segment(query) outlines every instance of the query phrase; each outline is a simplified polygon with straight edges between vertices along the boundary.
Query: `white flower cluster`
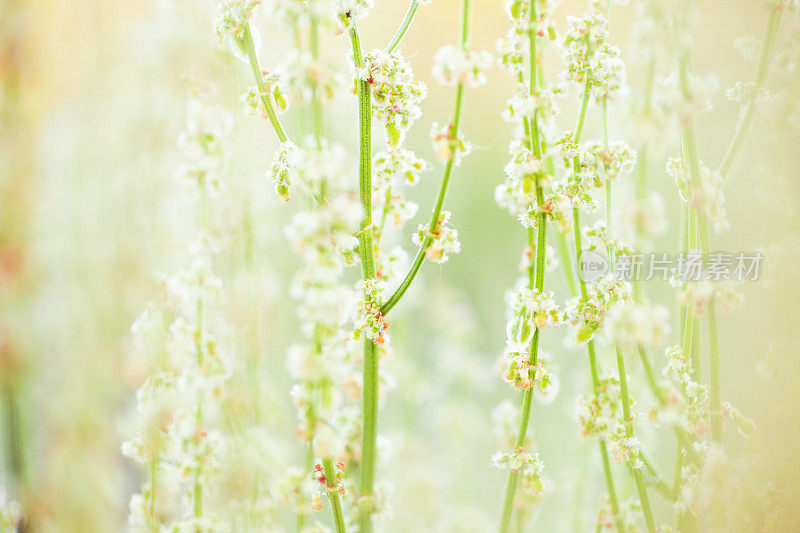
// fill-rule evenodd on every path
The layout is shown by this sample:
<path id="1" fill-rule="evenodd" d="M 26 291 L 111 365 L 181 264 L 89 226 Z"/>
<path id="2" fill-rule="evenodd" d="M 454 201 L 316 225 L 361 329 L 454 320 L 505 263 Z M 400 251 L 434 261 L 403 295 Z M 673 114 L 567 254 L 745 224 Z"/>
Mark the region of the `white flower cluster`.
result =
<path id="1" fill-rule="evenodd" d="M 232 360 L 225 343 L 218 339 L 218 332 L 225 331 L 224 323 L 214 315 L 214 303 L 221 290 L 221 282 L 211 271 L 212 256 L 217 247 L 209 237 L 206 199 L 209 185 L 220 178 L 215 173 L 225 167 L 224 127 L 229 121 L 221 110 L 194 99 L 188 106 L 187 128 L 179 138 L 187 161 L 178 174 L 194 177 L 201 197 L 199 204 L 201 226 L 197 237 L 190 248 L 191 260 L 186 268 L 169 277 L 163 277 L 163 293 L 150 304 L 132 327 L 138 355 L 144 357 L 150 374 L 137 392 L 136 412 L 130 421 L 132 437 L 122 445 L 123 454 L 142 465 L 150 474 L 140 493 L 132 497 L 130 521 L 134 527 L 158 527 L 161 517 L 153 514 L 154 506 L 144 504 L 152 497 L 157 483 L 165 502 L 170 500 L 164 487 L 175 487 L 173 506 L 168 516 L 174 529 L 214 526 L 214 514 L 201 511 L 202 488 L 214 484 L 221 455 L 225 454 L 227 445 L 221 429 L 222 384 L 230 377 Z"/>
<path id="2" fill-rule="evenodd" d="M 384 221 L 388 218 L 396 227 L 401 227 L 409 220 L 414 217 L 417 211 L 417 204 L 406 199 L 402 189 L 404 185 L 416 185 L 419 181 L 421 173 L 430 169 L 429 163 L 412 152 L 398 145 L 388 145 L 386 150 L 373 155 L 373 205 L 381 206 L 381 217 Z"/>
<path id="3" fill-rule="evenodd" d="M 388 296 L 388 286 L 386 282 L 377 278 L 372 278 L 358 282 L 360 288 L 355 321 L 355 329 L 358 334 L 366 336 L 376 344 L 381 345 L 388 342 L 388 322 L 381 312 L 380 308 Z"/>
<path id="4" fill-rule="evenodd" d="M 701 316 L 705 314 L 709 306 L 713 301 L 721 311 L 728 312 L 740 306 L 743 297 L 737 289 L 734 280 L 723 280 L 719 281 L 707 279 L 705 280 L 687 280 L 679 285 L 677 299 L 680 304 L 690 306 L 695 316 Z"/>
<path id="5" fill-rule="evenodd" d="M 446 164 L 450 163 L 454 166 L 460 166 L 463 157 L 472 152 L 472 144 L 465 140 L 463 134 L 460 130 L 456 132 L 454 125 L 449 123 L 440 127 L 437 123 L 433 122 L 431 129 L 431 135 L 433 142 L 433 148 L 437 158 L 441 162 Z"/>
<path id="6" fill-rule="evenodd" d="M 519 448 L 511 452 L 498 452 L 492 456 L 492 462 L 497 468 L 511 472 L 518 472 L 521 485 L 523 489 L 532 494 L 541 494 L 545 489 L 542 474 L 544 468 L 544 464 L 541 460 L 538 453 L 525 452 L 523 448 Z"/>
<path id="7" fill-rule="evenodd" d="M 511 318 L 506 326 L 510 336 L 518 342 L 527 340 L 534 329 L 542 329 L 548 326 L 557 325 L 560 321 L 559 311 L 554 299 L 552 291 L 543 292 L 537 289 L 529 289 L 524 287 L 507 296 Z"/>
<path id="8" fill-rule="evenodd" d="M 584 145 L 584 152 L 594 159 L 594 163 L 595 167 L 602 170 L 606 179 L 614 181 L 624 175 L 631 173 L 635 167 L 636 163 L 636 155 L 634 151 L 622 141 L 612 141 L 607 148 L 601 142 L 589 142 Z"/>
<path id="9" fill-rule="evenodd" d="M 332 5 L 332 13 L 340 25 L 343 30 L 347 30 L 351 28 L 355 22 L 366 17 L 369 11 L 374 5 L 372 0 L 333 0 Z"/>
<path id="10" fill-rule="evenodd" d="M 187 105 L 187 113 L 186 128 L 179 134 L 177 143 L 184 159 L 177 171 L 178 177 L 193 191 L 201 184 L 209 196 L 216 197 L 224 188 L 221 178 L 229 160 L 230 150 L 227 139 L 233 124 L 231 116 L 221 108 L 209 106 L 198 99 L 191 99 Z"/>
<path id="11" fill-rule="evenodd" d="M 557 374 L 553 371 L 552 364 L 548 364 L 548 356 L 542 352 L 537 354 L 537 359 L 535 363 L 531 362 L 530 351 L 530 344 L 524 344 L 516 343 L 508 343 L 503 355 L 504 370 L 503 377 L 504 381 L 519 391 L 535 390 L 538 395 L 535 396 L 540 403 L 547 404 L 553 401 L 559 390 L 559 382 Z"/>
<path id="12" fill-rule="evenodd" d="M 536 358 L 532 358 L 530 351 L 534 332 L 545 327 L 558 324 L 561 318 L 552 293 L 524 287 L 508 294 L 506 298 L 508 303 L 507 338 L 503 358 L 504 370 L 503 379 L 517 390 L 524 391 L 535 387 L 542 395 L 542 402 L 547 403 L 553 399 L 558 390 L 558 382 L 553 370 L 553 364 L 546 364 L 547 356 L 537 350 Z"/>
<path id="13" fill-rule="evenodd" d="M 673 418 L 677 415 L 677 422 L 691 433 L 702 436 L 706 435 L 710 427 L 709 394 L 708 387 L 695 381 L 692 375 L 691 360 L 678 346 L 672 346 L 665 351 L 667 363 L 663 371 L 664 376 L 668 378 L 673 390 L 669 398 L 668 405 L 675 406 Z"/>
<path id="14" fill-rule="evenodd" d="M 591 10 L 583 18 L 567 17 L 568 29 L 564 37 L 565 63 L 567 64 L 566 79 L 582 84 L 588 83 L 593 96 L 598 99 L 615 99 L 627 94 L 625 65 L 620 56 L 619 48 L 609 43 L 608 38 L 607 20 L 599 11 Z"/>
<path id="15" fill-rule="evenodd" d="M 477 88 L 486 84 L 486 78 L 485 71 L 492 65 L 492 55 L 484 51 L 465 50 L 458 46 L 448 45 L 438 50 L 434 57 L 434 65 L 432 69 L 432 75 L 441 85 L 450 85 L 463 84 L 471 88 Z"/>
<path id="16" fill-rule="evenodd" d="M 630 241 L 633 249 L 640 252 L 652 250 L 655 239 L 663 235 L 667 228 L 667 223 L 663 199 L 659 193 L 651 191 L 644 198 L 631 200 L 624 205 L 621 211 L 620 228 L 627 232 L 626 236 Z"/>
<path id="17" fill-rule="evenodd" d="M 617 306 L 631 302 L 632 289 L 629 282 L 616 279 L 612 276 L 608 275 L 598 279 L 589 290 L 588 299 L 574 298 L 569 301 L 565 313 L 566 319 L 576 327 L 575 340 L 579 343 L 583 343 L 592 339 L 597 331 L 603 329 L 610 313 Z"/>
<path id="18" fill-rule="evenodd" d="M 620 404 L 621 398 L 619 380 L 615 377 L 605 377 L 600 380 L 597 394 L 587 395 L 577 398 L 577 414 L 583 436 L 594 436 L 602 440 L 609 440 L 615 435 L 624 434 Z"/>
<path id="19" fill-rule="evenodd" d="M 250 87 L 246 93 L 242 95 L 241 100 L 245 105 L 245 110 L 248 115 L 253 117 L 260 116 L 263 118 L 269 117 L 262 99 L 266 98 L 270 100 L 272 107 L 278 114 L 283 114 L 286 110 L 288 106 L 286 95 L 286 89 L 280 75 L 276 73 L 271 73 L 263 72 L 262 76 L 267 92 L 262 94 L 257 87 Z"/>
<path id="20" fill-rule="evenodd" d="M 293 103 L 310 102 L 315 95 L 323 100 L 331 100 L 339 89 L 345 86 L 344 79 L 336 69 L 335 65 L 320 59 L 315 60 L 310 52 L 296 50 L 289 50 L 278 68 L 278 78 L 283 84 L 289 100 Z"/>
<path id="21" fill-rule="evenodd" d="M 521 74 L 524 68 L 529 46 L 528 36 L 530 29 L 541 41 L 543 37 L 551 40 L 555 40 L 555 25 L 551 16 L 553 10 L 561 0 L 505 0 L 505 11 L 512 24 L 504 38 L 498 39 L 496 47 L 500 55 L 498 62 L 514 76 Z M 537 18 L 533 20 L 530 19 L 532 1 L 535 2 Z"/>
<path id="22" fill-rule="evenodd" d="M 398 144 L 415 120 L 421 116 L 420 104 L 428 91 L 422 82 L 415 83 L 410 64 L 395 51 L 391 55 L 377 48 L 364 56 L 364 67 L 356 71 L 357 78 L 370 84 L 372 97 L 372 113 L 375 119 L 385 123 L 388 141 L 393 144 Z"/>
<path id="23" fill-rule="evenodd" d="M 215 23 L 215 33 L 220 41 L 228 41 L 235 56 L 244 62 L 248 61 L 244 40 L 250 20 L 256 13 L 261 0 L 227 0 L 217 4 L 217 15 Z M 250 28 L 256 50 L 260 47 L 260 36 L 255 28 Z"/>
<path id="24" fill-rule="evenodd" d="M 683 118 L 688 116 L 706 113 L 713 109 L 713 98 L 719 88 L 719 82 L 715 75 L 711 74 L 706 76 L 690 75 L 688 79 L 688 95 L 683 92 L 678 74 L 674 73 L 660 81 L 656 96 L 656 104 L 660 109 L 662 114 Z"/>
<path id="25" fill-rule="evenodd" d="M 274 152 L 269 176 L 275 187 L 277 193 L 283 200 L 288 201 L 291 199 L 291 191 L 292 183 L 299 181 L 299 174 L 298 165 L 303 159 L 303 155 L 300 149 L 291 141 L 286 141 L 281 143 L 279 149 Z"/>
<path id="26" fill-rule="evenodd" d="M 431 261 L 442 264 L 448 261 L 450 254 L 455 254 L 461 252 L 461 247 L 458 237 L 458 233 L 456 229 L 447 225 L 452 214 L 448 211 L 442 211 L 435 228 L 430 230 L 429 224 L 420 225 L 416 233 L 412 235 L 412 240 L 415 245 L 419 246 L 423 246 L 427 243 L 425 250 L 426 258 Z"/>
<path id="27" fill-rule="evenodd" d="M 706 217 L 711 221 L 716 232 L 722 232 L 729 228 L 725 207 L 725 198 L 722 188 L 722 176 L 717 172 L 713 172 L 700 163 L 700 187 L 695 186 L 685 161 L 677 158 L 671 158 L 667 161 L 666 170 L 667 174 L 676 181 L 681 199 L 690 207 L 696 210 L 702 210 Z"/>
<path id="28" fill-rule="evenodd" d="M 353 437 L 345 433 L 345 425 L 334 420 L 343 412 L 344 399 L 342 393 L 346 383 L 355 383 L 354 350 L 347 324 L 352 317 L 352 308 L 358 296 L 343 279 L 345 268 L 356 262 L 358 242 L 355 233 L 362 216 L 361 207 L 355 194 L 341 188 L 347 174 L 345 153 L 341 146 L 309 138 L 301 156 L 290 160 L 291 170 L 300 180 L 301 190 L 308 199 L 310 207 L 297 212 L 286 229 L 286 237 L 302 259 L 302 266 L 295 276 L 291 288 L 291 294 L 298 302 L 296 311 L 306 340 L 289 347 L 288 364 L 290 374 L 297 382 L 292 389 L 292 397 L 298 412 L 297 434 L 303 442 L 312 443 L 317 448 L 333 449 L 332 442 L 342 442 L 334 448 L 354 447 Z M 297 480 L 298 500 L 304 502 L 306 497 L 301 480 Z"/>
<path id="29" fill-rule="evenodd" d="M 641 304 L 618 305 L 613 309 L 608 318 L 607 330 L 614 342 L 626 353 L 630 353 L 640 347 L 645 348 L 653 348 L 661 346 L 669 332 L 669 313 L 666 307 Z"/>

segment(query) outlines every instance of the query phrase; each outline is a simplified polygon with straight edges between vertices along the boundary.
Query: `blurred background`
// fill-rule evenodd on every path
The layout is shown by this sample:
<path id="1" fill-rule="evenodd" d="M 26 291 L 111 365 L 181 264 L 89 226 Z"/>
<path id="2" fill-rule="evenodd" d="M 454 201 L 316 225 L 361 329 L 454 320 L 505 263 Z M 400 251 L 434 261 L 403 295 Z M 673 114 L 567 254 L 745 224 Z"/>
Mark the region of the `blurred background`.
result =
<path id="1" fill-rule="evenodd" d="M 250 82 L 248 70 L 213 36 L 214 1 L 0 0 L 0 373 L 2 409 L 0 500 L 21 502 L 32 531 L 117 531 L 125 528 L 128 500 L 139 484 L 139 470 L 121 455 L 122 422 L 141 378 L 130 348 L 130 327 L 152 294 L 156 272 L 172 272 L 183 262 L 192 224 L 173 175 L 181 159 L 174 141 L 184 122 L 188 77 L 217 86 L 216 99 L 234 114 L 231 231 L 235 234 L 251 223 L 253 265 L 244 276 L 244 241 L 226 255 L 221 270 L 229 298 L 225 308 L 233 328 L 256 331 L 252 345 L 272 412 L 270 425 L 285 465 L 301 460 L 293 433 L 295 418 L 285 360 L 286 347 L 300 334 L 287 284 L 299 262 L 283 236 L 283 228 L 298 205 L 279 203 L 265 177 L 276 143 L 267 123 L 245 117 L 238 99 Z M 391 456 L 379 469 L 379 477 L 394 483 L 394 519 L 384 525 L 384 531 L 490 531 L 499 516 L 506 475 L 491 466 L 490 457 L 500 447 L 492 430 L 492 412 L 501 401 L 518 397 L 502 380 L 498 362 L 505 340 L 504 292 L 513 286 L 526 234 L 493 200 L 494 187 L 502 180 L 510 131 L 500 115 L 513 88 L 509 75 L 494 66 L 485 87 L 467 92 L 463 131 L 477 148 L 454 173 L 447 201 L 464 250 L 443 266 L 428 264 L 392 318 L 395 353 L 387 365 L 397 384 L 384 403 L 379 431 L 390 441 Z M 731 230 L 713 237 L 713 248 L 733 252 L 764 251 L 761 279 L 743 284 L 744 306 L 720 318 L 723 396 L 755 420 L 758 438 L 745 442 L 729 431 L 729 447 L 742 453 L 757 452 L 768 459 L 737 477 L 739 507 L 761 506 L 754 480 L 768 481 L 791 502 L 800 499 L 800 410 L 797 305 L 800 301 L 798 141 L 800 79 L 797 14 L 786 13 L 769 85 L 780 98 L 763 106 L 735 172 L 724 184 Z M 561 390 L 553 404 L 535 406 L 530 430 L 546 465 L 549 493 L 531 528 L 548 531 L 593 530 L 602 487 L 600 466 L 592 443 L 580 438 L 573 399 L 590 388 L 584 351 L 565 347 L 561 335 L 543 341 L 560 369 Z M 734 38 L 762 35 L 766 13 L 759 1 L 710 0 L 700 3 L 696 25 L 694 67 L 699 74 L 715 73 L 719 83 L 714 109 L 699 120 L 701 156 L 711 167 L 721 159 L 738 118 L 739 104 L 728 101 L 723 90 L 739 80 L 751 80 L 755 67 L 734 50 Z M 458 39 L 456 0 L 437 0 L 420 10 L 401 48 L 430 92 L 406 144 L 433 162 L 428 133 L 432 121 L 446 122 L 452 111 L 454 89 L 437 85 L 430 76 L 433 53 Z M 665 159 L 678 153 L 678 131 L 661 131 L 649 158 L 648 185 L 663 195 L 671 225 L 654 249 L 674 253 L 678 248 L 679 201 L 674 184 L 663 172 Z M 633 93 L 642 92 L 645 66 L 630 43 L 637 21 L 632 5 L 612 9 L 611 38 L 622 47 Z M 405 14 L 406 2 L 380 1 L 361 28 L 365 48 L 383 47 Z M 509 26 L 498 2 L 474 1 L 472 46 L 490 51 Z M 355 99 L 345 95 L 328 108 L 330 136 L 345 144 L 355 161 Z M 291 42 L 291 30 L 260 17 L 264 68 L 278 61 Z M 667 472 L 671 472 L 675 445 L 644 425 L 641 439 Z M 427 218 L 440 177 L 439 164 L 409 196 L 420 204 L 419 219 Z M 636 139 L 627 103 L 611 108 L 611 138 Z M 664 282 L 651 282 L 645 288 L 650 297 L 670 307 L 676 324 L 674 291 Z M 585 2 L 564 0 L 556 11 L 557 30 L 564 31 L 566 16 L 583 14 Z M 345 56 L 348 42 L 327 34 L 322 51 L 332 58 Z M 570 92 L 562 110 L 561 124 L 571 129 L 579 98 Z M 599 112 L 591 107 L 585 137 L 599 138 Z M 563 299 L 568 293 L 559 270 L 546 281 Z M 640 378 L 632 378 L 633 395 L 646 406 L 649 397 Z M 549 77 L 562 70 L 558 54 L 549 54 L 545 68 Z M 624 497 L 635 493 L 622 467 L 616 467 Z M 619 203 L 631 196 L 629 183 L 619 187 Z M 658 65 L 658 75 L 668 76 L 674 65 Z M 292 109 L 284 120 L 292 129 Z"/>

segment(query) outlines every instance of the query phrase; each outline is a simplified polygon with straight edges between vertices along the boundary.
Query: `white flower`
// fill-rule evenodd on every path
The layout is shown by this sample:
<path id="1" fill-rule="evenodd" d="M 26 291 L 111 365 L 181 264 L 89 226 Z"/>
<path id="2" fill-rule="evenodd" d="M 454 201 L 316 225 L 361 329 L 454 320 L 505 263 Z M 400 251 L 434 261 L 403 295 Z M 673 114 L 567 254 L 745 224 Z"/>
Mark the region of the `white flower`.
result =
<path id="1" fill-rule="evenodd" d="M 472 88 L 476 88 L 486 84 L 485 70 L 491 66 L 492 58 L 488 52 L 482 51 L 464 50 L 459 47 L 448 45 L 438 50 L 434 57 L 434 65 L 432 69 L 432 75 L 441 85 L 454 85 L 460 83 Z"/>
<path id="2" fill-rule="evenodd" d="M 215 31 L 219 41 L 228 40 L 232 51 L 236 57 L 245 62 L 249 61 L 244 45 L 244 37 L 250 20 L 256 13 L 260 0 L 227 0 L 218 4 L 217 9 L 217 17 L 215 23 Z M 260 48 L 261 41 L 259 33 L 256 28 L 250 28 L 251 33 L 256 51 Z"/>
<path id="3" fill-rule="evenodd" d="M 460 253 L 461 249 L 457 229 L 447 226 L 451 213 L 448 211 L 442 211 L 435 228 L 431 230 L 428 223 L 424 225 L 420 224 L 418 230 L 412 237 L 413 243 L 418 246 L 424 246 L 427 244 L 425 251 L 426 258 L 430 260 L 441 264 L 447 262 L 450 254 Z"/>
<path id="4" fill-rule="evenodd" d="M 713 172 L 700 163 L 699 186 L 696 186 L 695 182 L 688 169 L 686 162 L 677 158 L 670 158 L 667 162 L 666 173 L 674 179 L 677 185 L 681 199 L 690 207 L 697 210 L 702 210 L 707 218 L 711 221 L 715 232 L 722 232 L 729 228 L 725 207 L 725 198 L 722 188 L 723 178 L 719 172 Z"/>
<path id="5" fill-rule="evenodd" d="M 396 144 L 401 142 L 404 134 L 421 114 L 419 105 L 426 95 L 426 86 L 422 83 L 415 83 L 410 64 L 396 51 L 389 55 L 379 48 L 365 55 L 363 67 L 356 72 L 357 78 L 370 84 L 372 99 L 372 113 L 375 119 L 385 123 L 388 142 Z"/>
<path id="6" fill-rule="evenodd" d="M 334 0 L 331 4 L 333 13 L 336 19 L 339 23 L 342 29 L 346 30 L 352 27 L 353 23 L 367 16 L 368 12 L 373 6 L 372 0 Z"/>
<path id="7" fill-rule="evenodd" d="M 357 286 L 360 290 L 356 310 L 355 330 L 380 346 L 388 341 L 388 322 L 381 312 L 380 307 L 388 297 L 389 290 L 386 282 L 377 278 L 373 278 L 359 281 Z"/>
<path id="8" fill-rule="evenodd" d="M 298 162 L 303 156 L 301 151 L 292 141 L 286 141 L 281 143 L 280 148 L 274 153 L 269 178 L 274 182 L 276 191 L 280 197 L 286 201 L 290 200 L 292 183 L 299 180 Z"/>
<path id="9" fill-rule="evenodd" d="M 453 124 L 447 124 L 441 127 L 434 122 L 431 128 L 431 135 L 433 142 L 434 152 L 437 158 L 443 163 L 447 163 L 451 161 L 454 166 L 460 165 L 462 158 L 469 154 L 472 150 L 472 144 L 465 140 L 461 131 L 456 132 Z"/>
<path id="10" fill-rule="evenodd" d="M 666 307 L 660 306 L 651 306 L 640 304 L 629 304 L 615 307 L 609 315 L 607 327 L 612 338 L 625 352 L 634 351 L 637 347 L 652 348 L 660 346 L 669 332 L 669 313 Z"/>

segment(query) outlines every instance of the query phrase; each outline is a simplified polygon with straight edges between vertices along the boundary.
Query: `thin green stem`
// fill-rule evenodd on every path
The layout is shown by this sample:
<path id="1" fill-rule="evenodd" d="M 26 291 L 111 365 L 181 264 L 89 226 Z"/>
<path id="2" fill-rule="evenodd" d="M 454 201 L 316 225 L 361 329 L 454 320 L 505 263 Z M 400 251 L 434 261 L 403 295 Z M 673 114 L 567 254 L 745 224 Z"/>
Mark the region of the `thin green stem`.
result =
<path id="1" fill-rule="evenodd" d="M 345 522 L 342 509 L 335 470 L 333 465 L 332 458 L 328 457 L 322 460 L 323 471 L 325 478 L 325 482 L 327 492 L 331 505 L 334 518 L 334 522 L 337 533 L 346 533 Z"/>
<path id="2" fill-rule="evenodd" d="M 639 345 L 637 348 L 646 376 L 648 385 L 656 399 L 662 407 L 667 405 L 667 398 L 662 389 L 658 386 L 648 355 L 643 346 Z M 673 424 L 672 427 L 680 444 L 685 448 L 688 456 L 695 462 L 699 462 L 700 458 L 692 446 L 692 437 L 681 426 Z"/>
<path id="3" fill-rule="evenodd" d="M 374 490 L 376 451 L 378 406 L 378 353 L 376 345 L 369 339 L 365 337 L 364 341 L 363 356 L 362 415 L 362 454 L 360 466 L 359 499 L 359 530 L 364 533 L 370 533 L 372 529 L 372 515 L 374 511 Z M 363 212 L 362 224 L 358 236 L 363 280 L 375 278 L 374 250 L 371 195 L 372 191 L 371 176 L 371 86 L 366 80 L 358 79 L 359 110 L 359 195 Z M 355 66 L 357 70 L 363 67 L 364 63 L 358 29 L 354 21 L 349 32 Z"/>
<path id="4" fill-rule="evenodd" d="M 670 501 L 675 501 L 676 497 L 675 491 L 673 487 L 669 487 L 657 471 L 651 462 L 643 452 L 639 452 L 639 456 L 644 466 L 648 471 L 650 475 L 649 484 L 656 488 L 657 491 L 664 497 Z"/>
<path id="5" fill-rule="evenodd" d="M 312 95 L 311 100 L 313 132 L 317 149 L 322 149 L 322 139 L 324 135 L 322 104 L 317 86 L 315 83 L 312 87 Z M 314 61 L 318 60 L 319 56 L 319 31 L 316 19 L 312 17 L 310 24 L 310 48 L 311 56 Z M 324 183 L 321 186 L 321 195 L 325 196 Z"/>
<path id="6" fill-rule="evenodd" d="M 630 401 L 628 393 L 627 379 L 623 353 L 618 344 L 614 343 L 617 358 L 618 376 L 620 384 L 622 404 L 626 437 L 630 438 L 634 437 L 632 417 L 630 411 Z M 654 533 L 655 527 L 646 486 L 643 479 L 641 470 L 631 463 L 630 465 L 646 524 L 649 532 Z M 613 244 L 612 219 L 612 184 L 610 179 L 606 178 L 605 183 L 606 225 L 608 248 L 609 262 L 613 271 L 615 260 L 615 252 Z M 609 142 L 607 107 L 607 101 L 604 97 L 602 101 L 601 116 L 603 131 L 603 147 L 608 150 Z"/>
<path id="7" fill-rule="evenodd" d="M 623 410 L 624 424 L 626 437 L 630 439 L 634 437 L 632 416 L 630 410 L 630 400 L 628 390 L 624 359 L 622 352 L 618 346 L 616 346 L 616 352 L 618 371 L 620 383 L 621 401 Z M 631 464 L 632 471 L 642 510 L 649 533 L 655 533 L 655 524 L 653 518 L 646 486 L 643 479 L 641 469 Z"/>
<path id="8" fill-rule="evenodd" d="M 536 230 L 536 242 L 534 247 L 534 232 L 532 227 L 528 232 L 528 246 L 536 249 L 535 264 L 531 264 L 528 270 L 528 288 L 539 292 L 543 290 L 544 280 L 546 240 L 546 223 L 545 212 L 538 208 Z M 516 491 L 520 473 L 518 471 L 509 473 L 500 528 L 500 533 L 506 533 L 510 527 Z M 520 425 L 515 443 L 515 449 L 524 448 L 526 439 L 532 405 L 533 387 L 524 391 L 522 398 Z M 528 29 L 529 55 L 529 94 L 533 94 L 534 88 L 538 83 L 537 70 L 536 36 L 531 25 Z M 539 138 L 539 128 L 536 114 L 526 120 L 526 129 L 530 149 L 537 159 L 542 160 L 542 144 Z M 533 333 L 529 350 L 529 365 L 537 365 L 540 331 L 537 327 Z M 543 189 L 536 174 L 535 181 L 535 200 L 538 207 L 544 203 L 544 196 Z M 529 20 L 534 20 L 536 15 L 535 2 L 530 2 Z"/>
<path id="9" fill-rule="evenodd" d="M 744 144 L 755 117 L 757 92 L 763 87 L 768 72 L 773 50 L 779 31 L 781 17 L 783 10 L 773 6 L 769 12 L 753 83 L 752 92 L 749 97 L 747 105 L 738 123 L 736 131 L 719 167 L 719 171 L 723 178 L 728 176 Z"/>
<path id="10" fill-rule="evenodd" d="M 401 24 L 397 31 L 391 40 L 386 46 L 385 51 L 387 54 L 391 54 L 401 41 L 405 35 L 412 22 L 419 5 L 419 0 L 412 0 Z"/>
<path id="11" fill-rule="evenodd" d="M 708 305 L 707 316 L 708 339 L 710 356 L 710 389 L 711 411 L 711 421 L 712 437 L 715 442 L 720 443 L 722 439 L 722 417 L 720 391 L 720 368 L 718 338 L 716 315 L 716 302 L 713 297 Z"/>
<path id="12" fill-rule="evenodd" d="M 607 488 L 617 530 L 620 533 L 626 531 L 621 517 L 619 505 L 614 485 L 606 442 L 602 439 L 598 439 L 602 465 L 606 482 Z M 590 339 L 587 343 L 594 394 L 597 395 L 600 391 L 599 373 L 596 354 L 593 340 Z M 581 266 L 580 261 L 581 242 L 579 212 L 578 208 L 573 208 L 573 230 L 575 242 L 576 258 L 576 267 L 580 270 Z M 588 293 L 583 278 L 579 275 L 579 286 L 582 299 L 587 299 Z M 578 162 L 576 157 L 575 165 L 577 166 Z"/>
<path id="13" fill-rule="evenodd" d="M 279 120 L 272 104 L 268 89 L 264 81 L 262 72 L 257 57 L 249 23 L 245 25 L 244 34 L 241 40 L 241 44 L 246 52 L 258 88 L 262 103 L 268 115 L 270 121 L 280 142 L 286 142 L 288 139 L 284 129 Z"/>
<path id="14" fill-rule="evenodd" d="M 606 442 L 602 439 L 598 439 L 603 470 L 616 527 L 619 533 L 623 533 L 625 529 L 622 519 L 614 485 Z M 573 218 L 573 231 L 575 254 L 575 263 L 578 274 L 579 285 L 581 298 L 585 300 L 589 297 L 585 282 L 580 274 L 581 270 L 581 254 L 582 250 L 579 209 L 574 206 L 572 210 Z M 586 78 L 582 99 L 573 141 L 577 145 L 580 141 L 590 93 L 590 78 Z M 594 395 L 597 395 L 600 391 L 599 373 L 594 343 L 591 339 L 587 343 L 587 349 L 589 357 Z M 573 172 L 578 173 L 580 169 L 580 162 L 577 155 L 573 160 Z"/>
<path id="15" fill-rule="evenodd" d="M 426 251 L 433 241 L 433 236 L 430 232 L 423 241 L 408 272 L 398 287 L 381 307 L 381 312 L 385 317 L 393 307 L 397 304 L 408 289 L 419 271 L 425 258 Z M 440 187 L 428 227 L 433 231 L 438 225 L 454 163 L 455 153 L 451 155 L 444 168 Z M 463 51 L 469 47 L 469 36 L 471 0 L 463 0 L 460 44 Z M 458 135 L 459 127 L 461 119 L 464 90 L 463 83 L 457 85 L 455 106 L 451 126 L 454 135 Z"/>
<path id="16" fill-rule="evenodd" d="M 708 305 L 707 320 L 708 331 L 711 401 L 712 437 L 715 442 L 720 443 L 722 439 L 722 416 L 720 387 L 719 352 L 715 310 L 716 302 L 713 297 Z M 700 189 L 702 185 L 701 169 L 697 144 L 696 131 L 693 117 L 689 116 L 683 119 L 682 137 L 684 149 L 689 162 L 689 169 L 693 185 L 696 189 Z M 696 220 L 701 252 L 705 258 L 709 251 L 709 239 L 705 213 L 700 209 L 696 209 L 694 213 Z M 690 95 L 689 83 L 690 67 L 688 53 L 684 53 L 681 60 L 680 76 L 684 97 L 688 99 Z"/>
<path id="17" fill-rule="evenodd" d="M 160 528 L 156 516 L 156 501 L 157 483 L 158 461 L 159 463 L 158 454 L 157 456 L 152 457 L 150 463 L 150 487 L 148 499 L 148 508 L 150 524 L 150 530 L 153 532 L 157 532 Z"/>

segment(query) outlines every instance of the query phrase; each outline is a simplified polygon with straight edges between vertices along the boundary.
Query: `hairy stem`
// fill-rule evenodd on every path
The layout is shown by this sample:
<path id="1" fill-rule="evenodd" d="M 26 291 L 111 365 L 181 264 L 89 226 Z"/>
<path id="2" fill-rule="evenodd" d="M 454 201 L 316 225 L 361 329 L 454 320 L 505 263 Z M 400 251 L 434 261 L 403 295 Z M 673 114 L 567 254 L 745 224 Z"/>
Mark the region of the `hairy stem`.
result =
<path id="1" fill-rule="evenodd" d="M 365 337 L 363 351 L 362 420 L 362 454 L 360 466 L 359 497 L 360 501 L 359 516 L 360 531 L 367 533 L 372 532 L 372 515 L 374 511 L 374 490 L 376 451 L 378 406 L 378 350 L 374 342 Z M 359 193 L 363 214 L 363 219 L 358 236 L 363 280 L 375 278 L 374 247 L 372 221 L 371 146 L 371 86 L 366 80 L 358 79 L 359 110 Z M 349 32 L 355 66 L 357 70 L 364 66 L 361 44 L 357 27 L 354 22 Z"/>
<path id="2" fill-rule="evenodd" d="M 332 458 L 328 457 L 322 460 L 323 472 L 325 477 L 327 493 L 330 501 L 334 517 L 334 521 L 337 533 L 346 533 L 345 523 L 341 505 L 336 476 Z"/>

